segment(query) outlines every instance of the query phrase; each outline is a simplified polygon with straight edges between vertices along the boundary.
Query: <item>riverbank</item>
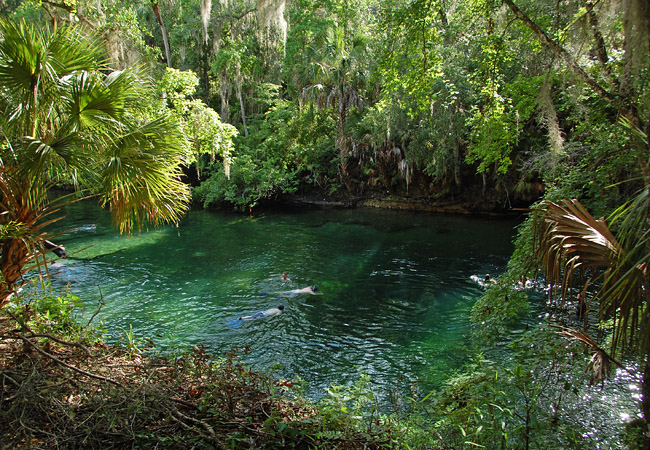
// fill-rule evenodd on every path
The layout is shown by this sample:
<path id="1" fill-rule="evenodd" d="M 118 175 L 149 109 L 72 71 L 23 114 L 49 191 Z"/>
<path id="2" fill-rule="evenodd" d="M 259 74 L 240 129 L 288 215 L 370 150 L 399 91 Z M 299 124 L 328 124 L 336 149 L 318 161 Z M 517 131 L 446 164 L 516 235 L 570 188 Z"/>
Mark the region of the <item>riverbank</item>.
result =
<path id="1" fill-rule="evenodd" d="M 523 212 L 521 208 L 507 208 L 499 207 L 493 203 L 488 203 L 477 205 L 471 205 L 465 202 L 458 202 L 452 199 L 440 200 L 433 200 L 427 197 L 381 196 L 373 196 L 353 198 L 345 198 L 314 195 L 298 195 L 282 198 L 279 203 L 299 207 L 328 208 L 372 208 L 421 212 L 431 212 L 451 214 L 497 216 L 504 216 L 519 215 Z"/>
<path id="2" fill-rule="evenodd" d="M 64 448 L 291 448 L 356 449 L 403 448 L 388 426 L 383 425 L 377 417 L 361 426 L 341 407 L 339 411 L 319 409 L 302 397 L 291 381 L 270 378 L 242 364 L 237 355 L 247 349 L 234 350 L 215 361 L 201 346 L 194 347 L 192 351 L 164 358 L 147 356 L 153 341 L 144 346 L 131 342 L 124 346 L 106 345 L 95 332 L 64 320 L 51 320 L 50 315 L 29 306 L 0 313 L 0 449 Z"/>
<path id="3" fill-rule="evenodd" d="M 460 215 L 496 217 L 516 217 L 526 213 L 533 199 L 511 203 L 507 200 L 500 200 L 478 196 L 466 195 L 455 196 L 451 195 L 440 196 L 430 195 L 410 195 L 395 193 L 368 192 L 362 195 L 354 195 L 338 192 L 332 194 L 322 191 L 309 191 L 301 193 L 281 195 L 274 199 L 262 202 L 261 207 L 271 209 L 286 206 L 297 208 L 313 208 L 317 209 L 338 208 L 370 208 L 419 212 L 429 212 Z"/>

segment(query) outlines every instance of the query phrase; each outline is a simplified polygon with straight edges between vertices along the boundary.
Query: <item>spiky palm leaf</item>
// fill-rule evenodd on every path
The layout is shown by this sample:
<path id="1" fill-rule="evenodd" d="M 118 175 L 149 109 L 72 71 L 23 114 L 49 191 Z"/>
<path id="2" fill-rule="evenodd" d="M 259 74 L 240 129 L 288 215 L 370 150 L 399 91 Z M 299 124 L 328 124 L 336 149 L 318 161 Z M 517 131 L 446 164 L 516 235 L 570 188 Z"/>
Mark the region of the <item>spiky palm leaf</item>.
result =
<path id="1" fill-rule="evenodd" d="M 95 189 L 100 185 L 104 190 L 102 200 L 111 206 L 122 231 L 141 226 L 145 219 L 158 223 L 176 221 L 185 209 L 189 199 L 188 189 L 179 180 L 179 165 L 185 162 L 188 148 L 185 137 L 174 122 L 165 116 L 146 123 L 139 123 L 133 113 L 147 93 L 143 74 L 139 68 L 110 73 L 102 57 L 98 42 L 82 38 L 73 27 L 37 30 L 25 24 L 2 20 L 0 24 L 5 39 L 0 41 L 0 81 L 4 82 L 7 102 L 14 114 L 2 129 L 11 146 L 16 165 L 26 178 L 56 181 L 72 174 L 78 182 Z"/>
<path id="2" fill-rule="evenodd" d="M 97 42 L 85 38 L 72 27 L 63 27 L 52 31 L 46 28 L 37 28 L 24 22 L 14 22 L 8 19 L 0 19 L 3 38 L 0 42 L 0 83 L 12 97 L 13 113 L 9 116 L 23 130 L 30 130 L 23 134 L 35 136 L 41 127 L 49 127 L 47 119 L 61 96 L 61 80 L 79 71 L 95 71 L 105 67 L 104 61 L 101 57 L 101 48 Z"/>
<path id="3" fill-rule="evenodd" d="M 650 311 L 648 307 L 648 292 L 650 277 L 649 269 L 650 255 L 650 207 L 649 188 L 647 187 L 639 191 L 637 195 L 614 212 L 611 217 L 613 226 L 618 226 L 617 235 L 625 251 L 618 254 L 604 287 L 601 302 L 601 309 L 607 317 L 615 316 L 620 324 L 617 328 L 614 337 L 613 345 L 642 347 L 647 349 L 650 345 Z"/>
<path id="4" fill-rule="evenodd" d="M 30 231 L 32 242 L 25 237 L 13 240 L 8 233 L 2 241 L 3 250 L 0 260 L 4 281 L 4 294 L 0 292 L 0 305 L 20 277 L 43 236 L 36 234 L 35 225 L 49 206 L 47 192 L 52 183 L 71 177 L 76 186 L 89 188 L 100 195 L 100 202 L 109 205 L 122 232 L 128 232 L 148 221 L 157 224 L 178 221 L 189 202 L 189 189 L 180 180 L 180 165 L 186 162 L 189 147 L 179 126 L 166 116 L 150 121 L 141 120 L 139 110 L 142 100 L 147 97 L 148 84 L 139 68 L 112 72 L 103 58 L 98 41 L 85 38 L 73 27 L 38 28 L 6 19 L 0 20 L 0 131 L 6 145 L 0 147 L 0 172 L 5 188 L 1 193 L 0 203 L 13 204 L 13 220 Z"/>
<path id="5" fill-rule="evenodd" d="M 50 236 L 42 230 L 60 219 L 60 209 L 69 202 L 69 198 L 60 197 L 52 202 L 48 202 L 46 194 L 48 188 L 39 181 L 35 182 L 15 176 L 11 173 L 14 169 L 3 167 L 0 170 L 0 208 L 4 211 L 0 215 L 0 246 L 2 250 L 2 257 L 0 261 L 0 267 L 2 274 L 0 281 L 0 308 L 4 305 L 11 294 L 20 288 L 22 279 L 24 274 L 35 268 L 39 269 L 39 277 L 42 271 L 47 272 L 47 258 L 46 254 L 50 251 L 44 247 L 43 242 Z"/>
<path id="6" fill-rule="evenodd" d="M 566 289 L 572 285 L 574 271 L 579 270 L 585 271 L 589 269 L 608 268 L 615 255 L 623 250 L 613 235 L 604 219 L 594 219 L 578 200 L 564 200 L 562 204 L 558 204 L 548 201 L 541 204 L 544 213 L 537 232 L 538 240 L 538 247 L 543 270 L 550 282 L 556 284 L 561 284 L 563 288 L 562 297 L 566 297 Z"/>
<path id="7" fill-rule="evenodd" d="M 566 297 L 567 289 L 572 286 L 575 273 L 577 269 L 590 276 L 588 283 L 600 287 L 595 297 L 600 300 L 600 316 L 602 320 L 613 319 L 613 330 L 612 351 L 622 351 L 630 345 L 645 349 L 648 342 L 649 325 L 646 315 L 644 286 L 647 275 L 647 217 L 638 217 L 644 209 L 644 201 L 633 202 L 635 206 L 618 210 L 618 220 L 626 219 L 630 226 L 625 239 L 618 241 L 605 220 L 593 218 L 578 200 L 564 200 L 561 205 L 548 201 L 542 203 L 543 215 L 537 229 L 539 258 L 544 272 L 550 283 L 562 285 L 562 298 Z M 637 332 L 641 332 L 642 339 L 635 340 Z"/>
<path id="8" fill-rule="evenodd" d="M 101 167 L 100 177 L 103 183 L 101 203 L 109 205 L 116 222 L 120 224 L 121 231 L 127 232 L 134 228 L 140 229 L 147 220 L 155 225 L 161 223 L 172 223 L 178 221 L 188 204 L 190 195 L 189 188 L 180 181 L 180 169 L 176 166 L 169 167 L 168 161 L 176 159 L 183 160 L 187 155 L 185 147 L 181 145 L 180 127 L 168 126 L 172 123 L 166 118 L 161 118 L 132 131 L 114 142 L 107 150 L 105 162 Z"/>

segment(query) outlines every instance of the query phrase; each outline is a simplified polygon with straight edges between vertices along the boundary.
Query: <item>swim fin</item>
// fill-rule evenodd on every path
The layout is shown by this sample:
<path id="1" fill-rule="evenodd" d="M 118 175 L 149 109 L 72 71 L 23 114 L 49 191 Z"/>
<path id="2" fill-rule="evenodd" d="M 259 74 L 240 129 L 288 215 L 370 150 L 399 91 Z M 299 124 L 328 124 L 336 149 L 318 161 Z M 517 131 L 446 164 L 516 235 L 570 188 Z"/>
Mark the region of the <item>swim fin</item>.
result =
<path id="1" fill-rule="evenodd" d="M 233 327 L 233 328 L 237 328 L 241 326 L 243 322 L 242 320 L 236 319 L 228 322 L 226 323 L 229 325 Z"/>

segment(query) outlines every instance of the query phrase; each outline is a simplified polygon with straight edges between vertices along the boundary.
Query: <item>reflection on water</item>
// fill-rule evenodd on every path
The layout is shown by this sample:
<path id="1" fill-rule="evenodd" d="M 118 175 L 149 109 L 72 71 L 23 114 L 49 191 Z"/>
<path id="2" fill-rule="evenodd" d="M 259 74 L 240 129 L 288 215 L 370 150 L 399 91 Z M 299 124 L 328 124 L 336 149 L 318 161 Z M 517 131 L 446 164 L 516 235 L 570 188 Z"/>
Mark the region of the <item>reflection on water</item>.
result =
<path id="1" fill-rule="evenodd" d="M 438 385 L 465 362 L 470 329 L 468 313 L 482 290 L 470 279 L 470 275 L 502 272 L 512 248 L 513 221 L 373 210 L 317 211 L 261 214 L 253 217 L 192 210 L 179 224 L 128 238 L 119 236 L 110 226 L 108 213 L 87 202 L 68 207 L 66 224 L 56 224 L 63 230 L 78 227 L 57 240 L 74 256 L 61 262 L 53 283 L 57 286 L 68 284 L 86 302 L 89 314 L 102 293 L 106 303 L 99 317 L 113 337 L 132 327 L 137 336 L 154 338 L 159 347 L 204 343 L 212 355 L 219 356 L 231 348 L 250 346 L 251 352 L 244 358 L 263 371 L 273 368 L 278 376 L 303 378 L 314 389 L 355 380 L 361 372 L 370 374 L 380 388 L 416 385 L 425 389 Z M 276 318 L 236 323 L 238 317 L 275 306 L 285 304 L 284 313 Z M 271 293 L 316 284 L 321 295 L 280 298 Z M 287 287 L 279 277 L 286 270 L 293 283 Z"/>

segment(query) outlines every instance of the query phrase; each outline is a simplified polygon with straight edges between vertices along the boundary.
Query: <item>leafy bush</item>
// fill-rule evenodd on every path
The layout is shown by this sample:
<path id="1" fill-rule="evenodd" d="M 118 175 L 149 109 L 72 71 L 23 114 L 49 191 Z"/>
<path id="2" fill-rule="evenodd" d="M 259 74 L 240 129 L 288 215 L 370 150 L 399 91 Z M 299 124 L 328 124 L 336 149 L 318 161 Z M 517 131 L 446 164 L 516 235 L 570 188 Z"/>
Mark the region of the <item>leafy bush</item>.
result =
<path id="1" fill-rule="evenodd" d="M 284 192 L 294 192 L 296 188 L 295 174 L 291 170 L 274 165 L 270 160 L 257 160 L 248 154 L 242 154 L 234 157 L 230 167 L 230 178 L 228 179 L 221 167 L 206 180 L 193 190 L 194 199 L 199 202 L 205 207 L 216 207 L 221 206 L 225 203 L 232 204 L 236 209 L 243 210 L 255 207 L 261 200 L 273 198 Z"/>
<path id="2" fill-rule="evenodd" d="M 319 134 L 330 125 L 327 120 L 319 121 L 307 113 L 302 113 L 296 110 L 287 102 L 276 100 L 275 105 L 266 112 L 264 121 L 251 124 L 251 132 L 249 136 L 239 136 L 235 142 L 235 148 L 232 153 L 229 178 L 220 164 L 212 164 L 212 174 L 193 191 L 194 199 L 205 207 L 214 207 L 229 204 L 240 210 L 251 209 L 264 200 L 276 198 L 280 194 L 295 193 L 301 182 L 316 184 L 322 187 L 339 188 L 335 181 L 337 164 L 335 160 L 337 153 L 333 149 L 333 144 Z"/>

